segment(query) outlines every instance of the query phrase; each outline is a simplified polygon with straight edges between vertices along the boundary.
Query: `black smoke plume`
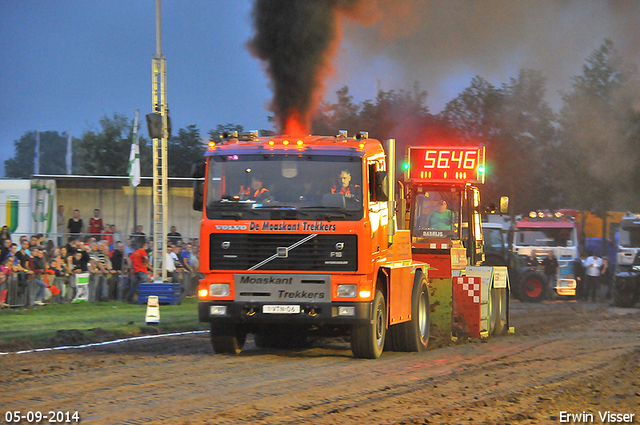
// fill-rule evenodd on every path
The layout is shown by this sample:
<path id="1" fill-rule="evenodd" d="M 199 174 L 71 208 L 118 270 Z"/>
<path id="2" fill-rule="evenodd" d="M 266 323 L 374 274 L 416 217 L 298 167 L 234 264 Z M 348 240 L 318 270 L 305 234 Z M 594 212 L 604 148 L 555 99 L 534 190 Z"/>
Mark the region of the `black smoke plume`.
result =
<path id="1" fill-rule="evenodd" d="M 294 128 L 307 132 L 310 127 L 310 115 L 322 96 L 324 87 L 323 80 L 330 70 L 330 57 L 334 52 L 341 35 L 341 29 L 339 24 L 340 14 L 354 9 L 359 0 L 256 0 L 252 12 L 255 35 L 249 42 L 248 46 L 251 53 L 264 62 L 274 94 L 271 104 L 279 131 L 290 132 Z M 298 122 L 298 126 L 292 126 L 291 121 Z"/>

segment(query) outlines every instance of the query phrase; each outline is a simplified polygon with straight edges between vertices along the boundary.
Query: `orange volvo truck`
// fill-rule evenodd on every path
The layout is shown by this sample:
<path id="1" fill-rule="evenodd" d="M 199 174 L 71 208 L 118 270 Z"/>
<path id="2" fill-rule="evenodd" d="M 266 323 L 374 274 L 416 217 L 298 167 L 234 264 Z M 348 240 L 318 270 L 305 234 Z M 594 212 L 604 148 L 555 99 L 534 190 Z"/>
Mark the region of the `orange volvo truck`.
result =
<path id="1" fill-rule="evenodd" d="M 343 132 L 337 137 L 296 136 L 258 137 L 257 133 L 225 137 L 206 151 L 206 161 L 194 167 L 194 177 L 204 177 L 204 182 L 196 187 L 193 207 L 204 211 L 201 226 L 200 270 L 204 276 L 199 285 L 199 321 L 210 323 L 212 345 L 216 353 L 240 353 L 248 333 L 254 334 L 256 345 L 263 347 L 306 340 L 309 335 L 349 335 L 354 357 L 377 359 L 385 348 L 400 351 L 422 351 L 426 349 L 430 333 L 430 305 L 427 281 L 428 265 L 412 258 L 410 229 L 397 229 L 395 214 L 395 142 L 389 139 L 386 147 L 363 132 L 353 138 Z"/>

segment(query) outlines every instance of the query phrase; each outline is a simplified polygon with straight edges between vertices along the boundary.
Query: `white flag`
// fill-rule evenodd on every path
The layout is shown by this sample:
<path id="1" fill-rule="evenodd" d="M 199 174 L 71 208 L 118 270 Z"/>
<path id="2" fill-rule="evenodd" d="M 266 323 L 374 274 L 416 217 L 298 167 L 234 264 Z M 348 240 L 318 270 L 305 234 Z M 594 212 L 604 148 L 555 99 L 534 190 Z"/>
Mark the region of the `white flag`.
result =
<path id="1" fill-rule="evenodd" d="M 139 110 L 137 110 L 135 119 L 134 123 L 133 136 L 130 155 L 129 162 L 129 182 L 131 187 L 137 187 L 140 182 L 140 167 L 139 146 L 137 140 L 138 123 L 139 115 Z"/>

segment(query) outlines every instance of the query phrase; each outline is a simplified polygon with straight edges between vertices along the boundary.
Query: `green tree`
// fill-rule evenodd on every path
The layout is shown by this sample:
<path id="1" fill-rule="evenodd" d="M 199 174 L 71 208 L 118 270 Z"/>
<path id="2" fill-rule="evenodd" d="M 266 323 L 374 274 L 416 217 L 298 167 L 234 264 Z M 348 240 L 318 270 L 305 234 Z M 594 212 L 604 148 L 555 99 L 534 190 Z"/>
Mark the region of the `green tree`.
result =
<path id="1" fill-rule="evenodd" d="M 207 133 L 209 136 L 209 140 L 216 142 L 220 139 L 220 137 L 224 132 L 231 133 L 237 131 L 239 135 L 245 132 L 244 126 L 237 124 L 228 123 L 223 125 L 221 124 L 217 125 L 216 129 L 212 129 Z M 275 133 L 273 130 L 265 129 L 259 129 L 258 132 L 260 137 L 269 137 L 275 135 Z M 273 116 L 269 116 L 268 119 L 269 122 L 274 122 Z"/>
<path id="2" fill-rule="evenodd" d="M 539 72 L 530 70 L 521 70 L 517 78 L 498 88 L 478 76 L 473 78 L 470 85 L 448 104 L 438 116 L 438 121 L 454 135 L 462 143 L 485 145 L 487 149 L 487 178 L 485 190 L 493 200 L 504 194 L 510 196 L 510 208 L 512 215 L 535 209 L 549 207 L 549 180 L 546 176 L 546 161 L 545 152 L 553 141 L 555 136 L 553 111 L 544 100 L 545 80 Z"/>
<path id="3" fill-rule="evenodd" d="M 403 137 L 403 128 L 411 127 L 415 122 L 421 122 L 430 117 L 426 103 L 427 92 L 421 90 L 416 82 L 412 91 L 379 91 L 375 100 L 367 100 L 359 104 L 353 104 L 353 96 L 349 95 L 347 85 L 337 91 L 338 102 L 334 104 L 323 103 L 317 113 L 312 120 L 312 134 L 335 135 L 341 130 L 347 130 L 350 135 L 363 131 L 368 132 L 370 137 L 382 140 L 392 137 L 396 138 L 402 143 L 404 139 L 411 138 L 410 133 Z"/>
<path id="4" fill-rule="evenodd" d="M 179 129 L 178 136 L 171 137 L 168 142 L 168 172 L 169 176 L 178 177 L 191 177 L 191 168 L 193 163 L 204 156 L 206 150 L 206 146 L 201 139 L 199 130 L 194 125 L 190 125 L 185 129 Z"/>
<path id="5" fill-rule="evenodd" d="M 133 122 L 124 115 L 120 114 L 114 114 L 112 119 L 106 116 L 99 121 L 101 128 L 101 132 L 88 131 L 84 133 L 77 150 L 79 160 L 80 174 L 89 175 L 127 175 L 133 131 Z M 144 147 L 146 143 L 145 138 L 139 137 L 141 165 L 141 174 L 145 175 L 144 164 L 150 157 L 146 155 Z"/>
<path id="6" fill-rule="evenodd" d="M 602 218 L 606 212 L 615 209 L 639 209 L 639 191 L 636 178 L 640 175 L 640 117 L 635 103 L 640 87 L 638 70 L 633 66 L 625 63 L 611 40 L 607 40 L 587 58 L 582 74 L 573 78 L 571 91 L 563 95 L 564 105 L 560 112 L 561 134 L 559 150 L 563 153 L 564 170 L 559 181 L 563 184 L 566 200 L 581 209 L 594 212 Z"/>
<path id="7" fill-rule="evenodd" d="M 337 135 L 339 130 L 347 130 L 348 134 L 354 134 L 363 129 L 360 124 L 360 119 L 359 114 L 362 107 L 353 103 L 353 96 L 349 95 L 348 87 L 344 86 L 336 91 L 338 102 L 334 104 L 323 102 L 315 115 L 312 119 L 312 133 L 322 135 Z"/>
<path id="8" fill-rule="evenodd" d="M 466 88 L 455 98 L 446 104 L 443 110 L 437 117 L 442 126 L 449 129 L 455 133 L 461 141 L 468 143 L 491 143 L 493 139 L 499 132 L 501 115 L 504 102 L 504 91 L 497 88 L 479 76 L 475 76 L 471 81 L 470 85 Z"/>
<path id="9" fill-rule="evenodd" d="M 40 133 L 40 174 L 66 174 L 66 165 L 67 133 L 64 132 L 60 134 L 56 131 L 44 131 Z M 36 140 L 36 131 L 28 131 L 18 140 L 14 142 L 15 152 L 15 156 L 5 161 L 5 176 L 9 178 L 28 178 L 32 175 L 34 168 L 34 159 Z M 72 142 L 74 149 L 74 153 L 80 139 L 73 138 Z M 73 159 L 75 164 L 76 158 Z"/>
<path id="10" fill-rule="evenodd" d="M 550 160 L 554 155 L 556 136 L 556 118 L 551 108 L 544 99 L 546 80 L 539 71 L 521 70 L 517 79 L 511 79 L 510 83 L 502 87 L 503 99 L 499 122 L 499 130 L 492 147 L 495 163 L 493 179 L 495 194 L 508 195 L 511 200 L 513 215 L 539 209 L 557 207 L 554 203 L 553 178 L 554 169 L 550 165 Z"/>
<path id="11" fill-rule="evenodd" d="M 244 126 L 230 123 L 226 124 L 218 124 L 216 128 L 209 131 L 208 133 L 210 140 L 217 141 L 219 140 L 221 134 L 225 132 L 230 133 L 237 131 L 240 135 L 244 130 Z"/>

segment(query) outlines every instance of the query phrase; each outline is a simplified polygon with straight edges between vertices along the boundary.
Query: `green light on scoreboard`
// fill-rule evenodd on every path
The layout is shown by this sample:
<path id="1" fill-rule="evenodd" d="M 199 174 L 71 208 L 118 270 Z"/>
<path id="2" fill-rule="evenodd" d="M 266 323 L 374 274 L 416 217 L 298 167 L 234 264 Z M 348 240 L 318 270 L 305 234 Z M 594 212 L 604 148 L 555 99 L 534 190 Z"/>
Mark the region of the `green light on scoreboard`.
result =
<path id="1" fill-rule="evenodd" d="M 404 162 L 402 166 L 405 171 L 409 170 L 409 162 Z"/>
<path id="2" fill-rule="evenodd" d="M 481 165 L 478 168 L 478 173 L 482 174 L 483 173 L 485 172 L 485 167 Z"/>

